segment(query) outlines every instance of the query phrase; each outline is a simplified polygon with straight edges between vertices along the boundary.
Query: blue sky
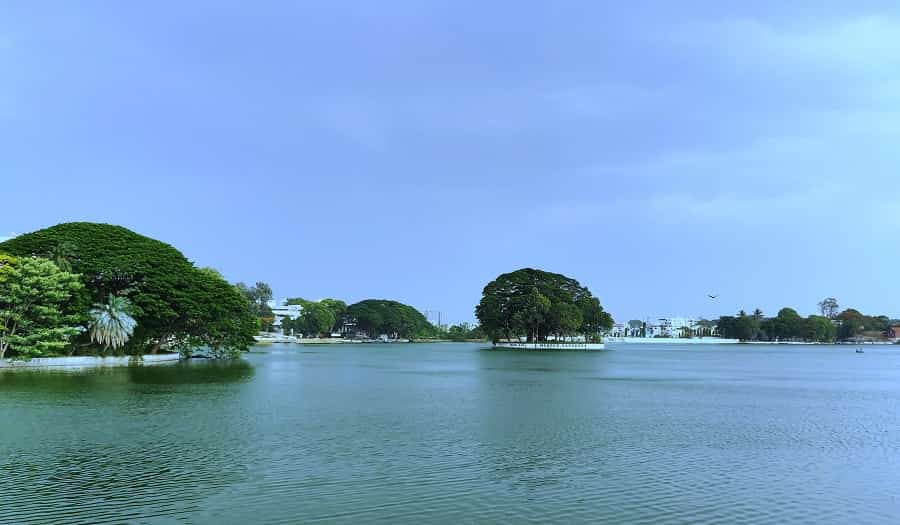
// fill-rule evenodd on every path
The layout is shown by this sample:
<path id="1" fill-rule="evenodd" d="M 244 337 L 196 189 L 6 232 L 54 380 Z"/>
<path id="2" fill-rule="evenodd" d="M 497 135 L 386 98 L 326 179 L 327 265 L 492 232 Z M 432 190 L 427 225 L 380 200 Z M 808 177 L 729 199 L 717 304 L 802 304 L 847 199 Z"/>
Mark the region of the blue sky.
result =
<path id="1" fill-rule="evenodd" d="M 836 296 L 842 305 L 900 318 L 897 232 L 900 226 L 897 189 L 900 134 L 900 9 L 891 2 L 608 2 L 195 2 L 3 2 L 0 6 L 0 237 L 75 219 L 117 223 L 175 245 L 198 264 L 218 267 L 230 280 L 269 281 L 279 297 L 391 298 L 443 312 L 445 321 L 471 320 L 483 285 L 500 273 L 528 265 L 567 274 L 589 286 L 618 320 L 666 315 L 717 315 L 758 306 L 771 315 L 786 304 L 808 315 L 823 296 Z"/>

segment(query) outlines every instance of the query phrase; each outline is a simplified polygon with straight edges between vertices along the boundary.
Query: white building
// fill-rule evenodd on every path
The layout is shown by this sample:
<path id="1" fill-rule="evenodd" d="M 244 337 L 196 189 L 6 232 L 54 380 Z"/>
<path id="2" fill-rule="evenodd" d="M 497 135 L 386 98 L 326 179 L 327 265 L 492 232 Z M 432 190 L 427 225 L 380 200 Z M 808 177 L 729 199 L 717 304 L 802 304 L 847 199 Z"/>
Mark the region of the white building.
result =
<path id="1" fill-rule="evenodd" d="M 302 310 L 302 305 L 288 305 L 286 299 L 279 302 L 272 300 L 267 303 L 273 313 L 274 318 L 273 327 L 280 329 L 282 319 L 287 318 L 294 320 L 300 317 Z"/>
<path id="2" fill-rule="evenodd" d="M 606 334 L 612 337 L 643 337 L 653 338 L 657 337 L 674 338 L 679 338 L 687 336 L 696 337 L 713 336 L 717 335 L 715 326 L 709 327 L 700 324 L 700 320 L 690 317 L 672 317 L 668 318 L 659 318 L 656 322 L 646 321 L 640 326 L 631 326 L 627 324 L 618 323 Z"/>

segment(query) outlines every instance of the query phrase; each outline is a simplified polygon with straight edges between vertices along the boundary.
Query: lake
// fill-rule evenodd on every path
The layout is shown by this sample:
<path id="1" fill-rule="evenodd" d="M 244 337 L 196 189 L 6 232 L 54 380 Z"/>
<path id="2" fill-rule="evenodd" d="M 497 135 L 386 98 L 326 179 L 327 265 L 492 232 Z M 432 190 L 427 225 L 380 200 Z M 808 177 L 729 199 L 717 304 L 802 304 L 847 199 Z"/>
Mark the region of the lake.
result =
<path id="1" fill-rule="evenodd" d="M 259 348 L 239 362 L 228 364 L 195 361 L 178 365 L 63 373 L 13 371 L 0 374 L 0 523 L 382 523 L 387 524 L 460 523 L 892 523 L 900 511 L 900 347 L 867 347 L 863 356 L 839 346 L 743 346 L 613 345 L 605 352 L 536 353 L 491 351 L 474 344 L 279 346 Z"/>

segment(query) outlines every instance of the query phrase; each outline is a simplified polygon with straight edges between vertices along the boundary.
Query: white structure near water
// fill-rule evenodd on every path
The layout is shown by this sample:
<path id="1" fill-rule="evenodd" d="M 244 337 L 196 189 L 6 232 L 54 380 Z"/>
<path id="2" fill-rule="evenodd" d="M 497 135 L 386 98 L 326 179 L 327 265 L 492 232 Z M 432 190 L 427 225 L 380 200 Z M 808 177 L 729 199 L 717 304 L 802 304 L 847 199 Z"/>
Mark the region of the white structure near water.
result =
<path id="1" fill-rule="evenodd" d="M 546 342 L 533 343 L 517 342 L 502 342 L 493 344 L 495 349 L 526 350 L 543 351 L 541 350 L 562 351 L 605 350 L 605 345 L 601 343 L 567 342 L 548 341 Z"/>
<path id="2" fill-rule="evenodd" d="M 658 318 L 655 322 L 648 319 L 637 324 L 632 322 L 615 324 L 605 335 L 612 338 L 622 339 L 639 338 L 670 338 L 674 339 L 692 337 L 717 337 L 717 326 L 706 323 L 701 324 L 702 320 L 691 317 L 675 317 Z"/>
<path id="3" fill-rule="evenodd" d="M 279 302 L 272 300 L 267 303 L 270 309 L 272 310 L 274 318 L 273 327 L 280 329 L 282 319 L 287 318 L 294 320 L 300 317 L 302 310 L 302 305 L 288 305 L 286 299 Z"/>

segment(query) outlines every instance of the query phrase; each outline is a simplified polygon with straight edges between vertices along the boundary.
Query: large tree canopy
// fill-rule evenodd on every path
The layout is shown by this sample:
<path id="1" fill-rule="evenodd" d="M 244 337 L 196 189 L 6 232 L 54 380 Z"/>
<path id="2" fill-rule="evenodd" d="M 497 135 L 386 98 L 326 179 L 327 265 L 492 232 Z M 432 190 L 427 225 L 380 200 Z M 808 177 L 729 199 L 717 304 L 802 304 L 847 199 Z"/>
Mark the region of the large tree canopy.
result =
<path id="1" fill-rule="evenodd" d="M 485 333 L 494 341 L 504 338 L 527 336 L 529 341 L 544 340 L 550 335 L 565 336 L 580 334 L 591 336 L 598 335 L 601 330 L 611 328 L 613 320 L 587 288 L 580 285 L 578 281 L 562 275 L 528 268 L 501 275 L 485 287 L 481 301 L 476 308 L 476 314 Z"/>
<path id="2" fill-rule="evenodd" d="M 177 250 L 168 244 L 140 235 L 120 226 L 80 222 L 62 224 L 20 236 L 0 244 L 0 251 L 19 256 L 40 256 L 62 259 L 73 272 L 81 275 L 85 286 L 80 300 L 86 314 L 91 304 L 104 302 L 110 294 L 127 297 L 130 301 L 137 326 L 125 348 L 131 354 L 168 345 L 181 348 L 196 344 L 208 345 L 215 351 L 222 348 L 243 349 L 250 345 L 257 326 L 246 301 L 238 289 L 211 272 L 198 269 Z"/>
<path id="3" fill-rule="evenodd" d="M 414 338 L 434 335 L 434 328 L 419 311 L 412 307 L 396 301 L 368 299 L 349 306 L 346 310 L 346 316 L 348 320 L 355 322 L 358 328 L 364 331 L 371 337 L 376 337 L 380 335 L 387 335 L 400 338 Z"/>

